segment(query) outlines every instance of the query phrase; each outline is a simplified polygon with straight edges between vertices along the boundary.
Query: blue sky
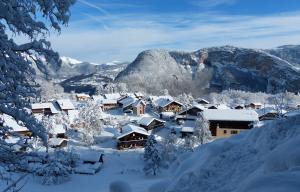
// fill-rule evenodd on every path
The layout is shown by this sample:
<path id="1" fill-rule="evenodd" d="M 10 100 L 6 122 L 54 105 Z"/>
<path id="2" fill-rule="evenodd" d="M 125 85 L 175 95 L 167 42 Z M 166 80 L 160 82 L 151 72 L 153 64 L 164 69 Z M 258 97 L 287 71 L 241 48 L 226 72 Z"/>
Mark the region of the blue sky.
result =
<path id="1" fill-rule="evenodd" d="M 61 55 L 72 57 L 79 60 L 97 63 L 102 63 L 116 60 L 127 61 L 131 61 L 136 57 L 138 53 L 146 49 L 161 48 L 176 50 L 193 51 L 205 47 L 227 45 L 256 48 L 271 48 L 285 44 L 300 44 L 300 0 L 78 0 L 72 9 L 72 16 L 68 27 L 64 29 L 60 35 L 55 34 L 50 37 L 53 47 L 61 53 Z"/>

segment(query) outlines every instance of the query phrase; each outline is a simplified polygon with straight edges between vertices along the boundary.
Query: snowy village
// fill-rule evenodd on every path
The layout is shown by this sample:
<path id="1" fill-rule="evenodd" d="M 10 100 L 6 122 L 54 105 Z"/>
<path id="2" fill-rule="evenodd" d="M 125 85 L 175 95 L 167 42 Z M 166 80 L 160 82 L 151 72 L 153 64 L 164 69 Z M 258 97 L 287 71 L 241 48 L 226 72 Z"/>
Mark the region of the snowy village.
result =
<path id="1" fill-rule="evenodd" d="M 42 0 L 0 0 L 0 154 L 0 192 L 83 192 L 200 192 L 300 192 L 300 67 L 300 13 L 300 3 L 295 0 L 289 0 L 284 4 L 270 2 L 230 0 L 135 1 L 131 0 Z"/>

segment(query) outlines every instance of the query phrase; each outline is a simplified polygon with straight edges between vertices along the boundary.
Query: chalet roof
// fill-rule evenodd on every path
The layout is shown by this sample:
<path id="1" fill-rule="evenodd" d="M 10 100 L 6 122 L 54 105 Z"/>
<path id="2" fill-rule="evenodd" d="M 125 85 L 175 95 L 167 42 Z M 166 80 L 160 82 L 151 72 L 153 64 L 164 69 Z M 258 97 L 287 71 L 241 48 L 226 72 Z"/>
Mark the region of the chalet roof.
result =
<path id="1" fill-rule="evenodd" d="M 169 105 L 174 102 L 182 106 L 182 104 L 181 103 L 176 101 L 172 99 L 162 99 L 157 103 L 158 107 L 165 107 Z"/>
<path id="2" fill-rule="evenodd" d="M 136 101 L 138 100 L 132 97 L 128 97 L 118 102 L 122 104 L 123 108 L 127 107 L 132 104 Z"/>
<path id="3" fill-rule="evenodd" d="M 94 101 L 103 100 L 105 98 L 101 95 L 93 95 L 92 98 Z"/>
<path id="4" fill-rule="evenodd" d="M 121 135 L 120 135 L 116 138 L 119 139 L 132 133 L 139 133 L 144 135 L 148 135 L 146 136 L 151 135 L 143 128 L 132 124 L 129 124 L 125 125 L 123 128 L 122 126 L 122 131 Z"/>
<path id="5" fill-rule="evenodd" d="M 117 100 L 109 99 L 102 99 L 104 100 L 100 100 L 100 104 L 117 104 Z"/>
<path id="6" fill-rule="evenodd" d="M 78 93 L 77 92 L 76 97 L 85 97 L 90 98 L 90 95 L 89 95 L 85 93 Z"/>
<path id="7" fill-rule="evenodd" d="M 132 105 L 134 107 L 136 107 L 141 104 L 146 105 L 145 101 L 141 100 L 139 100 L 135 101 Z"/>
<path id="8" fill-rule="evenodd" d="M 84 161 L 95 162 L 99 162 L 102 152 L 96 151 L 80 151 L 79 156 L 80 156 L 80 160 Z"/>
<path id="9" fill-rule="evenodd" d="M 194 131 L 194 127 L 182 127 L 181 130 L 181 132 L 193 133 Z"/>
<path id="10" fill-rule="evenodd" d="M 207 109 L 203 111 L 203 113 L 204 117 L 208 120 L 230 121 L 258 121 L 258 114 L 253 110 L 246 110 L 240 109 L 242 110 L 230 109 Z"/>
<path id="11" fill-rule="evenodd" d="M 205 108 L 203 105 L 197 104 L 198 105 L 193 105 L 193 106 L 183 110 L 178 113 L 181 114 L 189 110 L 194 109 L 198 109 L 202 111 L 206 109 Z"/>
<path id="12" fill-rule="evenodd" d="M 203 102 L 207 104 L 211 103 L 209 101 L 202 98 L 198 98 L 197 97 L 196 102 L 200 103 L 198 102 Z"/>
<path id="13" fill-rule="evenodd" d="M 225 109 L 229 109 L 231 108 L 224 104 L 212 104 L 206 107 L 208 108 L 215 107 L 215 108 L 224 110 Z"/>
<path id="14" fill-rule="evenodd" d="M 150 125 L 152 122 L 156 120 L 157 121 L 162 122 L 160 123 L 165 123 L 165 121 L 155 118 L 151 117 L 142 117 L 138 122 L 138 124 L 146 126 Z"/>
<path id="15" fill-rule="evenodd" d="M 48 142 L 49 146 L 55 146 L 53 147 L 58 146 L 59 146 L 65 141 L 67 141 L 67 139 L 61 138 L 49 138 L 49 144 Z"/>
<path id="16" fill-rule="evenodd" d="M 57 102 L 57 103 L 62 110 L 74 110 L 75 108 L 75 107 L 71 101 L 70 99 L 60 99 L 55 101 Z"/>
<path id="17" fill-rule="evenodd" d="M 57 126 L 56 124 L 52 130 L 50 130 L 50 133 L 54 135 L 61 134 L 65 134 L 66 132 L 66 131 L 63 125 L 62 124 L 58 124 Z"/>
<path id="18" fill-rule="evenodd" d="M 249 103 L 250 106 L 252 104 L 258 106 L 260 105 L 264 105 L 262 103 L 258 102 L 253 102 Z"/>
<path id="19" fill-rule="evenodd" d="M 26 129 L 26 127 L 21 125 L 11 116 L 6 114 L 4 114 L 0 115 L 1 117 L 2 115 L 3 122 L 3 126 L 6 126 L 12 128 L 12 132 L 18 132 L 29 131 L 27 127 Z"/>
<path id="20" fill-rule="evenodd" d="M 105 99 L 116 100 L 117 100 L 122 97 L 120 93 L 111 93 L 109 94 L 105 94 L 103 95 Z"/>
<path id="21" fill-rule="evenodd" d="M 144 95 L 140 92 L 136 92 L 133 94 L 137 97 L 143 97 Z"/>
<path id="22" fill-rule="evenodd" d="M 45 103 L 34 103 L 31 105 L 31 109 L 50 109 L 53 114 L 59 113 L 59 111 L 55 106 L 53 103 L 49 102 Z"/>

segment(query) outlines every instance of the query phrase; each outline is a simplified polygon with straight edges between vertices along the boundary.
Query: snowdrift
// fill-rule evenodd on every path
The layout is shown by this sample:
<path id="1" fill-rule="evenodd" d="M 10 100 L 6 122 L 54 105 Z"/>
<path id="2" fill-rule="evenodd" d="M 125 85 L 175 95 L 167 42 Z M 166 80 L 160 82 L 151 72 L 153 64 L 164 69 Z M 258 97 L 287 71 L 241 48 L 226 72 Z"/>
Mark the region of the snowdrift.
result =
<path id="1" fill-rule="evenodd" d="M 275 192 L 287 191 L 292 192 L 300 191 L 300 113 L 275 121 L 270 121 L 248 132 L 243 133 L 227 139 L 221 139 L 211 143 L 201 146 L 189 157 L 185 156 L 179 158 L 180 165 L 178 167 L 178 162 L 174 164 L 174 168 L 169 172 L 172 176 L 169 180 L 163 181 L 151 187 L 150 191 L 157 189 L 167 192 L 212 192 L 210 191 L 234 192 L 266 192 L 270 191 Z"/>

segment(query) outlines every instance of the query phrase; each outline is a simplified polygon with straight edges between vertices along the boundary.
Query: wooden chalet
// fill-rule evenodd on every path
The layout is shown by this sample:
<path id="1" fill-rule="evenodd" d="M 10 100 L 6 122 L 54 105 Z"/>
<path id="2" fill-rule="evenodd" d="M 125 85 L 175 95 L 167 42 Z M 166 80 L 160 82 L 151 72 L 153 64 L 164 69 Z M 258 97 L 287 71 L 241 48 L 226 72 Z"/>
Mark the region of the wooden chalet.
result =
<path id="1" fill-rule="evenodd" d="M 138 122 L 139 126 L 140 126 L 147 130 L 147 131 L 156 129 L 157 128 L 161 128 L 165 126 L 165 121 L 155 118 L 151 117 L 142 117 Z"/>
<path id="2" fill-rule="evenodd" d="M 195 120 L 197 118 L 198 114 L 202 112 L 204 110 L 205 110 L 204 106 L 203 106 L 199 104 L 197 105 L 195 105 L 187 109 L 183 110 L 176 115 L 176 121 L 185 120 Z"/>
<path id="3" fill-rule="evenodd" d="M 119 150 L 123 149 L 127 149 L 140 147 L 144 147 L 146 141 L 149 135 L 149 134 L 144 128 L 131 124 L 129 124 L 121 128 L 121 135 L 117 137 L 118 142 L 117 143 L 117 147 Z"/>
<path id="4" fill-rule="evenodd" d="M 165 112 L 172 112 L 177 113 L 181 111 L 182 109 L 183 104 L 182 106 L 182 104 L 174 100 L 169 99 L 165 99 L 161 101 L 158 104 L 158 109 L 160 113 Z"/>
<path id="5" fill-rule="evenodd" d="M 67 146 L 68 142 L 68 140 L 64 138 L 49 138 L 48 145 L 52 148 L 63 148 Z"/>
<path id="6" fill-rule="evenodd" d="M 238 105 L 233 108 L 235 109 L 244 109 L 245 108 L 244 105 Z"/>
<path id="7" fill-rule="evenodd" d="M 146 102 L 140 99 L 139 100 L 133 103 L 132 106 L 133 114 L 136 115 L 140 115 L 145 114 L 146 106 Z"/>
<path id="8" fill-rule="evenodd" d="M 103 111 L 105 111 L 113 109 L 118 108 L 118 105 L 117 100 L 105 99 L 104 99 L 100 101 L 100 104 Z"/>
<path id="9" fill-rule="evenodd" d="M 123 110 L 123 111 L 128 110 L 132 110 L 132 105 L 137 101 L 138 101 L 136 98 L 129 96 L 119 101 L 120 108 L 121 106 Z"/>
<path id="10" fill-rule="evenodd" d="M 69 111 L 74 110 L 75 110 L 75 106 L 74 105 L 70 99 L 58 99 L 60 100 L 56 100 L 56 104 L 59 106 L 60 110 L 66 112 L 64 113 L 69 114 Z"/>
<path id="11" fill-rule="evenodd" d="M 65 128 L 62 124 L 57 124 L 59 125 L 55 125 L 52 130 L 49 131 L 49 138 L 63 138 L 67 139 L 66 133 L 66 129 Z"/>
<path id="12" fill-rule="evenodd" d="M 210 103 L 210 102 L 202 98 L 199 98 L 195 100 L 198 104 L 205 105 L 211 104 Z"/>
<path id="13" fill-rule="evenodd" d="M 257 110 L 257 112 L 259 115 L 259 120 L 262 121 L 269 120 L 273 120 L 279 118 L 280 116 L 279 112 L 274 109 L 276 108 L 270 107 L 267 107 Z M 284 110 L 281 112 L 286 113 L 286 111 Z"/>
<path id="14" fill-rule="evenodd" d="M 74 96 L 76 96 L 76 100 L 79 101 L 87 101 L 91 99 L 90 95 L 83 93 L 79 93 Z"/>
<path id="15" fill-rule="evenodd" d="M 230 109 L 218 110 L 212 109 L 208 109 L 203 111 L 203 114 L 204 118 L 208 120 L 210 125 L 210 130 L 212 134 L 212 136 L 219 138 L 220 137 L 228 137 L 239 133 L 242 131 L 248 130 L 252 128 L 254 122 L 258 121 L 258 114 L 253 110 L 240 110 Z"/>
<path id="16" fill-rule="evenodd" d="M 54 104 L 50 102 L 47 103 L 35 103 L 31 105 L 31 108 L 32 114 L 51 115 L 58 114 L 59 112 L 59 108 Z"/>
<path id="17" fill-rule="evenodd" d="M 82 174 L 88 174 L 92 175 L 100 171 L 103 163 L 103 158 L 104 154 L 100 152 L 96 151 L 81 151 L 79 154 L 79 164 L 74 170 L 75 173 Z"/>
<path id="18" fill-rule="evenodd" d="M 143 94 L 139 92 L 135 92 L 134 95 L 137 99 L 143 99 L 144 97 L 144 95 Z"/>
<path id="19" fill-rule="evenodd" d="M 245 106 L 248 108 L 255 109 L 261 109 L 263 105 L 263 104 L 256 102 L 252 102 L 254 103 L 251 103 Z"/>
<path id="20" fill-rule="evenodd" d="M 32 136 L 32 132 L 26 127 L 24 126 L 22 122 L 18 122 L 11 116 L 6 114 L 2 114 L 0 118 L 3 120 L 0 123 L 0 128 L 3 127 L 7 127 L 11 128 L 10 132 L 12 135 L 16 134 L 24 137 L 28 137 Z"/>

